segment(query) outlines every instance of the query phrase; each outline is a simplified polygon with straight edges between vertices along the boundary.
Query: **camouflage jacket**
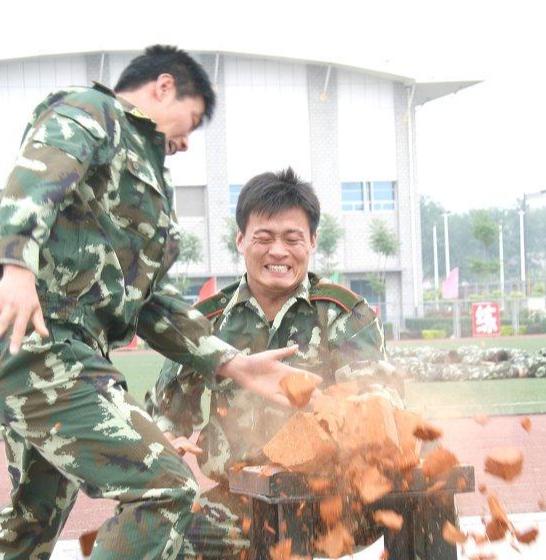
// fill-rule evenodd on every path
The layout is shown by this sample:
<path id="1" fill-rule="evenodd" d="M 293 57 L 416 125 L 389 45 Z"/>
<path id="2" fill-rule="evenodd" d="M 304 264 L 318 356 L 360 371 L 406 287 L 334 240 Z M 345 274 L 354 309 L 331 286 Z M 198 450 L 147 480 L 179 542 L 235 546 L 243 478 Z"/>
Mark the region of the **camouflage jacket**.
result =
<path id="1" fill-rule="evenodd" d="M 197 308 L 212 321 L 216 335 L 247 354 L 297 344 L 300 350 L 291 361 L 294 365 L 317 372 L 324 377 L 323 386 L 351 378 L 351 368 L 343 368 L 344 378 L 339 378 L 339 368 L 355 362 L 384 359 L 385 352 L 382 326 L 365 300 L 343 287 L 321 281 L 312 273 L 287 301 L 270 325 L 258 303 L 249 291 L 245 275 L 240 281 L 225 288 L 214 296 L 197 304 Z M 229 380 L 222 381 L 214 391 L 205 388 L 200 378 L 189 368 L 167 361 L 154 388 L 147 396 L 146 407 L 162 429 L 181 435 L 189 436 L 193 430 L 202 429 L 198 442 L 205 452 L 197 458 L 204 473 L 215 478 L 221 478 L 231 463 L 253 459 L 291 412 L 271 404 L 260 397 L 242 389 Z"/>
<path id="2" fill-rule="evenodd" d="M 166 283 L 164 276 L 178 254 L 178 237 L 172 190 L 164 166 L 164 135 L 156 131 L 155 124 L 136 108 L 98 84 L 93 88 L 70 88 L 50 95 L 36 109 L 26 131 L 18 158 L 0 200 L 0 264 L 17 264 L 33 271 L 44 315 L 50 325 L 68 325 L 82 334 L 87 342 L 106 355 L 110 348 L 125 344 L 137 333 L 159 352 L 179 362 L 189 364 L 198 371 L 208 373 L 234 353 L 234 349 L 211 334 L 210 324 L 201 314 L 184 303 L 174 288 Z"/>

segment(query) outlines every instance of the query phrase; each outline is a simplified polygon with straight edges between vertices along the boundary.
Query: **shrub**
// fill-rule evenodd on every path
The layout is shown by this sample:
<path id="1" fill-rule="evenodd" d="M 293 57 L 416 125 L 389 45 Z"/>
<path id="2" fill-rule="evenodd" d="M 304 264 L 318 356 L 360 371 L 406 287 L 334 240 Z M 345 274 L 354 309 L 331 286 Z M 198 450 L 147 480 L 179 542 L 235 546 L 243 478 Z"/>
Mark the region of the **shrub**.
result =
<path id="1" fill-rule="evenodd" d="M 446 331 L 441 329 L 424 329 L 426 330 L 422 330 L 422 338 L 426 340 L 429 340 L 442 338 L 446 338 Z"/>
<path id="2" fill-rule="evenodd" d="M 501 325 L 501 327 L 500 332 L 501 336 L 512 336 L 514 333 L 513 327 L 510 325 Z"/>

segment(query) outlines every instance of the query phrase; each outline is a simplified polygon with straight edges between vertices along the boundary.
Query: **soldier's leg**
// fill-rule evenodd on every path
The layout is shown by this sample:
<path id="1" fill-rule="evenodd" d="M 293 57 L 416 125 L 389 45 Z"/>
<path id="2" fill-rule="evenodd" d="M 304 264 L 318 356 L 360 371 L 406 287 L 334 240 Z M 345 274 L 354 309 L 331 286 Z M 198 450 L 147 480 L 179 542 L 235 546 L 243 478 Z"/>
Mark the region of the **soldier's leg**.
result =
<path id="1" fill-rule="evenodd" d="M 6 429 L 4 436 L 9 475 L 12 483 L 11 504 L 0 511 L 0 525 L 2 529 L 0 536 L 0 549 L 3 553 L 2 560 L 13 560 L 44 559 L 49 558 L 57 538 L 64 525 L 77 496 L 77 487 L 52 466 L 32 447 L 27 444 L 24 439 L 12 430 Z"/>
<path id="2" fill-rule="evenodd" d="M 243 497 L 230 493 L 228 488 L 224 486 L 218 486 L 201 495 L 198 503 L 199 507 L 197 512 L 192 518 L 185 535 L 183 547 L 177 560 L 201 559 L 206 560 L 246 560 L 250 543 L 248 537 L 248 526 L 243 533 L 243 519 L 246 517 L 250 523 L 250 510 L 248 500 Z"/>
<path id="3" fill-rule="evenodd" d="M 0 348 L 0 420 L 23 437 L 43 458 L 92 497 L 110 498 L 119 501 L 116 515 L 101 527 L 92 557 L 99 559 L 149 560 L 175 558 L 182 543 L 184 531 L 191 517 L 190 510 L 198 487 L 189 471 L 149 417 L 130 397 L 123 388 L 123 377 L 109 362 L 80 340 L 42 341 L 31 338 L 17 355 L 11 357 L 2 341 Z"/>

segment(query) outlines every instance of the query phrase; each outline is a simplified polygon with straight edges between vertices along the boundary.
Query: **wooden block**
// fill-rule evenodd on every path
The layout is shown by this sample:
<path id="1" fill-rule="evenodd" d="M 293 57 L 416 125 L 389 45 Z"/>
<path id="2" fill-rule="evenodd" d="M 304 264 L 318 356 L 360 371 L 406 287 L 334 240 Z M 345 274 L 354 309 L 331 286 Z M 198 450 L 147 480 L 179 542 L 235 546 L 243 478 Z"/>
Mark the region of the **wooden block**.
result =
<path id="1" fill-rule="evenodd" d="M 492 450 L 485 459 L 485 471 L 493 475 L 508 481 L 512 480 L 522 472 L 523 456 L 519 449 L 511 447 L 500 447 Z"/>
<path id="2" fill-rule="evenodd" d="M 305 413 L 299 412 L 294 414 L 269 442 L 264 446 L 263 451 L 269 460 L 286 468 L 298 472 L 315 473 L 320 472 L 326 463 L 333 462 L 338 448 L 335 443 L 322 427 L 312 413 Z"/>

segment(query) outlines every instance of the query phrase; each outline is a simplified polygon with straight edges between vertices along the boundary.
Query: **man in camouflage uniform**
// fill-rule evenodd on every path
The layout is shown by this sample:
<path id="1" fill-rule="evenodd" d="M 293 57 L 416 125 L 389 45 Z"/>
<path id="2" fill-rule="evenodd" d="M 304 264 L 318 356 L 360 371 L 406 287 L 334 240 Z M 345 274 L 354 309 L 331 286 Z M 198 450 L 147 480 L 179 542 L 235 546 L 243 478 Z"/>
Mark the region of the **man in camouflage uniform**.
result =
<path id="1" fill-rule="evenodd" d="M 104 559 L 166 559 L 178 556 L 197 488 L 190 472 L 149 416 L 127 394 L 123 375 L 114 368 L 107 355 L 114 347 L 125 345 L 136 333 L 165 356 L 189 366 L 213 388 L 218 376 L 228 378 L 281 404 L 288 401 L 277 393 L 279 379 L 294 369 L 278 361 L 294 352 L 288 349 L 247 357 L 211 334 L 210 324 L 200 313 L 183 303 L 178 293 L 165 282 L 165 273 L 176 257 L 178 243 L 171 188 L 164 173 L 164 156 L 187 148 L 188 136 L 214 109 L 214 94 L 205 71 L 187 54 L 172 47 L 155 46 L 130 63 L 121 76 L 114 93 L 101 86 L 68 89 L 51 95 L 36 109 L 0 202 L 0 423 L 5 426 L 6 447 L 12 484 L 11 505 L 0 512 L 0 560 L 48 558 L 80 487 L 91 497 L 115 499 L 118 503 L 117 514 L 100 529 L 92 558 Z M 12 327 L 10 341 L 3 335 Z"/>
<path id="2" fill-rule="evenodd" d="M 236 217 L 238 226 L 237 245 L 245 260 L 247 272 L 241 279 L 195 307 L 212 320 L 218 337 L 247 353 L 298 344 L 299 350 L 291 359 L 292 363 L 320 374 L 326 385 L 351 379 L 355 371 L 364 372 L 362 366 L 355 369 L 349 366 L 366 361 L 384 359 L 384 338 L 380 322 L 364 299 L 339 285 L 324 282 L 308 271 L 309 259 L 316 246 L 316 232 L 320 217 L 319 202 L 311 186 L 302 182 L 289 169 L 278 174 L 266 173 L 251 179 L 242 190 L 237 204 Z M 222 559 L 244 557 L 248 541 L 241 528 L 242 518 L 249 515 L 248 506 L 228 490 L 227 470 L 236 463 L 259 461 L 262 447 L 289 417 L 286 410 L 273 405 L 226 380 L 211 390 L 190 367 L 167 361 L 155 386 L 146 400 L 148 410 L 181 450 L 204 452 L 197 456 L 201 470 L 220 484 L 200 497 L 201 510 L 192 520 L 184 542 L 184 558 Z M 197 448 L 185 439 L 194 431 L 200 430 Z M 359 379 L 363 390 L 378 379 Z"/>

